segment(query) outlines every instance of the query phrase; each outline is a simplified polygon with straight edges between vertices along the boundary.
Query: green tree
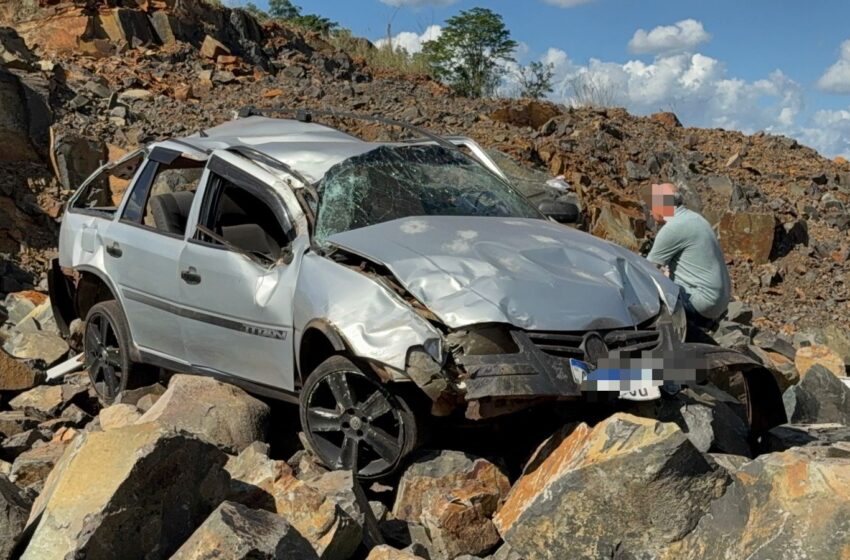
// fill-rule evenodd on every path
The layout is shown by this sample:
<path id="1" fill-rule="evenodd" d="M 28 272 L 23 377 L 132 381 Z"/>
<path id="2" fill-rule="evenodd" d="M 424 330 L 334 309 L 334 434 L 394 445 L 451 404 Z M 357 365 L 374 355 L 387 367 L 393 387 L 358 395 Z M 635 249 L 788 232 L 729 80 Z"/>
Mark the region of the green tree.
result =
<path id="1" fill-rule="evenodd" d="M 423 54 L 429 62 L 436 77 L 449 85 L 460 95 L 476 98 L 492 94 L 506 71 L 504 63 L 513 61 L 513 53 L 517 46 L 516 41 L 512 40 L 501 16 L 486 8 L 472 8 L 448 19 L 440 37 L 423 45 Z"/>
<path id="2" fill-rule="evenodd" d="M 292 4 L 291 0 L 269 0 L 269 14 L 272 18 L 286 20 L 294 19 L 301 15 L 301 9 L 297 6 Z"/>
<path id="3" fill-rule="evenodd" d="M 520 96 L 526 98 L 539 99 L 553 91 L 552 80 L 554 76 L 554 64 L 544 64 L 538 61 L 534 61 L 528 65 L 520 68 L 517 77 L 521 89 Z"/>
<path id="4" fill-rule="evenodd" d="M 248 2 L 243 9 L 261 21 L 269 20 L 269 14 L 264 11 L 252 2 Z"/>

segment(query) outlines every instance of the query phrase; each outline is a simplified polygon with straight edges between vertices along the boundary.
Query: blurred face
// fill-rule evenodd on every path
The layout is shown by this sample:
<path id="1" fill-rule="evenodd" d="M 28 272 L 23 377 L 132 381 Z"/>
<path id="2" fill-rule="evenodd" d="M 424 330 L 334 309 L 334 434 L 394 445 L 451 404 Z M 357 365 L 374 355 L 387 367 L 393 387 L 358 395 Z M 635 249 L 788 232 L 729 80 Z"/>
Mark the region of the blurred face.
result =
<path id="1" fill-rule="evenodd" d="M 674 215 L 675 210 L 674 197 L 676 190 L 675 186 L 669 183 L 662 184 L 653 184 L 651 196 L 651 211 L 653 218 L 657 223 L 662 224 L 670 217 Z"/>

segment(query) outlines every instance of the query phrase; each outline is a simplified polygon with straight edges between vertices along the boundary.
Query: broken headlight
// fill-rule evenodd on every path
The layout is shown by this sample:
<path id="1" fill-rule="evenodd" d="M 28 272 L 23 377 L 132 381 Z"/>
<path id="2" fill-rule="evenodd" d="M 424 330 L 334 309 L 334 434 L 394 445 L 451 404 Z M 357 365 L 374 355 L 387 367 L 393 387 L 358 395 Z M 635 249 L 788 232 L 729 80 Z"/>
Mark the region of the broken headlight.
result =
<path id="1" fill-rule="evenodd" d="M 682 299 L 681 294 L 677 301 L 671 316 L 672 325 L 675 333 L 681 342 L 684 342 L 687 332 L 687 319 L 684 307 L 683 299 Z"/>

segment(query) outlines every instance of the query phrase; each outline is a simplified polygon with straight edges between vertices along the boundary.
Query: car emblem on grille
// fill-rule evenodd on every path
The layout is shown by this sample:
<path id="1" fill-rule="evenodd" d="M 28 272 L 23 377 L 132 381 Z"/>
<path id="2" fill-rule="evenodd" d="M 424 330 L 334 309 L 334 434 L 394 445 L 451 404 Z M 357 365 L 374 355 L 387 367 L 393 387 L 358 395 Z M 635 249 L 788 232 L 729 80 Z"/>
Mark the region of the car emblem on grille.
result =
<path id="1" fill-rule="evenodd" d="M 594 332 L 585 335 L 581 348 L 583 349 L 587 361 L 595 365 L 599 359 L 608 356 L 608 347 L 600 335 Z"/>

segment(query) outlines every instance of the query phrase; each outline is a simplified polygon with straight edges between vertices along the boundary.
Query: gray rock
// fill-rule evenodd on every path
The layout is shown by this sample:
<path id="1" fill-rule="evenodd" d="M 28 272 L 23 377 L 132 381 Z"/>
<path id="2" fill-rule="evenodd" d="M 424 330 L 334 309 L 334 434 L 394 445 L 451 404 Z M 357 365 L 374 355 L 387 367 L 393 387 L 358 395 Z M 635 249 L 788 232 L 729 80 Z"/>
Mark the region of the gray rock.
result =
<path id="1" fill-rule="evenodd" d="M 0 411 L 0 437 L 7 438 L 31 429 L 36 427 L 44 419 L 30 414 L 23 410 L 11 410 L 9 411 Z"/>
<path id="2" fill-rule="evenodd" d="M 746 325 L 749 325 L 754 317 L 754 310 L 748 305 L 741 301 L 733 301 L 728 304 L 726 318 L 729 321 Z"/>
<path id="3" fill-rule="evenodd" d="M 33 300 L 24 293 L 18 293 L 12 293 L 7 295 L 3 303 L 7 320 L 14 325 L 16 325 L 38 306 Z"/>
<path id="4" fill-rule="evenodd" d="M 239 388 L 205 377 L 178 374 L 171 378 L 168 389 L 146 413 L 139 419 L 137 423 L 156 422 L 195 434 L 229 452 L 238 452 L 254 442 L 265 440 L 270 411 L 269 406 L 250 396 Z"/>
<path id="5" fill-rule="evenodd" d="M 229 479 L 223 467 L 226 457 L 219 449 L 188 434 L 176 432 L 151 423 L 105 432 L 84 433 L 75 438 L 51 473 L 33 507 L 29 520 L 34 526 L 33 537 L 21 558 L 25 560 L 72 557 L 84 557 L 90 560 L 122 558 L 127 560 L 170 556 L 225 497 Z"/>
<path id="6" fill-rule="evenodd" d="M 590 428 L 585 423 L 561 432 L 542 445 L 514 486 L 494 520 L 504 540 L 519 557 L 539 559 L 591 558 L 655 558 L 668 546 L 682 539 L 692 531 L 716 498 L 722 495 L 730 479 L 726 471 L 710 464 L 676 425 L 619 413 Z"/>
<path id="7" fill-rule="evenodd" d="M 60 182 L 65 189 L 75 189 L 99 167 L 108 157 L 106 145 L 103 141 L 90 138 L 75 134 L 63 134 L 55 139 L 52 149 Z"/>
<path id="8" fill-rule="evenodd" d="M 364 544 L 370 548 L 384 543 L 378 527 L 378 522 L 374 515 L 369 502 L 361 486 L 351 471 L 332 471 L 314 478 L 304 479 L 306 483 L 334 502 L 345 512 L 362 528 Z"/>
<path id="9" fill-rule="evenodd" d="M 830 446 L 841 443 L 850 442 L 850 426 L 833 423 L 831 424 L 786 424 L 772 428 L 764 438 L 765 449 L 772 452 L 780 452 L 795 447 L 820 446 Z"/>
<path id="10" fill-rule="evenodd" d="M 0 454 L 6 461 L 13 461 L 22 453 L 33 447 L 34 444 L 41 441 L 46 441 L 50 439 L 50 433 L 46 433 L 40 429 L 36 428 L 19 433 L 5 439 L 0 446 Z"/>
<path id="11" fill-rule="evenodd" d="M 28 514 L 32 505 L 31 501 L 25 492 L 14 484 L 4 475 L 0 475 L 0 558 L 7 559 L 12 557 L 12 552 L 18 540 L 26 525 Z"/>
<path id="12" fill-rule="evenodd" d="M 799 383 L 787 389 L 783 395 L 783 401 L 788 419 L 790 423 L 807 424 L 838 423 L 850 426 L 850 389 L 835 375 L 821 365 L 813 365 Z"/>
<path id="13" fill-rule="evenodd" d="M 763 349 L 780 354 L 793 361 L 796 353 L 793 343 L 780 335 L 769 331 L 759 331 L 753 338 L 753 344 Z"/>
<path id="14" fill-rule="evenodd" d="M 58 362 L 68 354 L 69 348 L 66 342 L 59 336 L 49 332 L 39 331 L 37 332 L 19 332 L 4 342 L 3 349 L 10 355 L 16 358 L 26 360 L 38 360 L 49 366 Z"/>
<path id="15" fill-rule="evenodd" d="M 173 555 L 170 560 L 210 560 L 222 558 L 237 560 L 314 559 L 318 557 L 309 542 L 281 517 L 267 511 L 255 510 L 234 502 L 223 502 Z"/>

